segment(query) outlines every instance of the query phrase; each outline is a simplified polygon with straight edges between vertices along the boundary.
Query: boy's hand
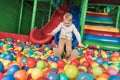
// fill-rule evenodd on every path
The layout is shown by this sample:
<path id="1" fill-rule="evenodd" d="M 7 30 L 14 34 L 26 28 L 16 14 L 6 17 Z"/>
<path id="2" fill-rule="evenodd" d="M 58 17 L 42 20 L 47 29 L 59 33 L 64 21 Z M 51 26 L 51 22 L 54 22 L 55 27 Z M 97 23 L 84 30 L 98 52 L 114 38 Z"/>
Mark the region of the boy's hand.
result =
<path id="1" fill-rule="evenodd" d="M 52 33 L 48 33 L 48 35 L 55 35 Z"/>
<path id="2" fill-rule="evenodd" d="M 78 44 L 78 47 L 84 47 L 84 46 L 80 41 Z"/>

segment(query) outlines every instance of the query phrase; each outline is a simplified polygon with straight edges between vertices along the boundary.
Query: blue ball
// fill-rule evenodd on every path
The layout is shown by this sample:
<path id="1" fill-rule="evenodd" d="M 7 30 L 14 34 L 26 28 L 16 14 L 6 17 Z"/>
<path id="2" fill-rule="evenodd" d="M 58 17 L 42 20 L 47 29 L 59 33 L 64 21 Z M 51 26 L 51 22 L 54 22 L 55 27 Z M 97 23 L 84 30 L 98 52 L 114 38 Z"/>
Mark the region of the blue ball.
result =
<path id="1" fill-rule="evenodd" d="M 57 73 L 59 71 L 55 68 L 52 68 L 53 71 Z"/>
<path id="2" fill-rule="evenodd" d="M 14 40 L 11 38 L 6 38 L 7 41 L 13 42 Z"/>
<path id="3" fill-rule="evenodd" d="M 7 75 L 3 77 L 2 80 L 15 80 L 15 78 L 14 77 L 10 75 Z"/>
<path id="4" fill-rule="evenodd" d="M 7 54 L 2 53 L 1 55 L 0 53 L 0 58 L 4 58 Z"/>
<path id="5" fill-rule="evenodd" d="M 60 74 L 60 80 L 69 80 L 65 73 L 61 73 L 63 74 Z"/>
<path id="6" fill-rule="evenodd" d="M 19 66 L 15 65 L 13 65 L 9 67 L 8 70 L 8 74 L 10 75 L 14 75 L 15 72 L 19 70 Z"/>
<path id="7" fill-rule="evenodd" d="M 0 62 L 0 72 L 4 72 L 4 64 L 3 66 L 2 62 Z"/>
<path id="8" fill-rule="evenodd" d="M 38 44 L 36 44 L 36 48 L 40 48 L 40 45 Z"/>
<path id="9" fill-rule="evenodd" d="M 13 61 L 14 59 L 13 55 L 9 54 L 4 57 L 5 60 L 9 60 Z"/>
<path id="10" fill-rule="evenodd" d="M 89 74 L 85 72 L 82 72 L 78 74 L 77 80 L 93 80 Z"/>
<path id="11" fill-rule="evenodd" d="M 56 55 L 53 59 L 53 62 L 57 62 L 59 59 L 58 55 L 57 57 Z"/>
<path id="12" fill-rule="evenodd" d="M 50 56 L 46 59 L 49 61 L 52 61 L 52 58 Z"/>
<path id="13" fill-rule="evenodd" d="M 101 57 L 99 57 L 94 61 L 97 63 L 101 65 L 102 65 L 103 61 Z"/>
<path id="14" fill-rule="evenodd" d="M 27 71 L 29 68 L 26 66 L 24 66 L 21 68 Z"/>
<path id="15" fill-rule="evenodd" d="M 49 73 L 47 76 L 47 80 L 60 80 L 60 79 L 57 73 L 53 72 Z"/>
<path id="16" fill-rule="evenodd" d="M 115 75 L 111 75 L 109 78 L 109 80 L 120 80 L 120 77 L 119 77 Z"/>

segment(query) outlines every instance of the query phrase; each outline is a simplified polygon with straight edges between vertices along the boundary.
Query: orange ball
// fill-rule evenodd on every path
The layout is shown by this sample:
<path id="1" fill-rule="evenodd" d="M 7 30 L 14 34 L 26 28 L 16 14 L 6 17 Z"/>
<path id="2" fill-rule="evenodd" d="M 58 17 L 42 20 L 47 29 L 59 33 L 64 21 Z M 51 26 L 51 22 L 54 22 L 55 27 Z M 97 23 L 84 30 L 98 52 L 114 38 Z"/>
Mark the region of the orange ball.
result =
<path id="1" fill-rule="evenodd" d="M 109 76 L 108 74 L 104 73 L 99 76 L 101 78 L 106 78 L 104 79 L 108 80 Z"/>
<path id="2" fill-rule="evenodd" d="M 112 55 L 112 56 L 119 57 L 119 52 L 114 52 Z"/>
<path id="3" fill-rule="evenodd" d="M 116 62 L 117 61 L 117 57 L 113 56 L 110 57 L 111 61 Z"/>
<path id="4" fill-rule="evenodd" d="M 24 70 L 19 70 L 14 74 L 14 78 L 17 80 L 27 80 L 28 76 L 27 72 Z"/>

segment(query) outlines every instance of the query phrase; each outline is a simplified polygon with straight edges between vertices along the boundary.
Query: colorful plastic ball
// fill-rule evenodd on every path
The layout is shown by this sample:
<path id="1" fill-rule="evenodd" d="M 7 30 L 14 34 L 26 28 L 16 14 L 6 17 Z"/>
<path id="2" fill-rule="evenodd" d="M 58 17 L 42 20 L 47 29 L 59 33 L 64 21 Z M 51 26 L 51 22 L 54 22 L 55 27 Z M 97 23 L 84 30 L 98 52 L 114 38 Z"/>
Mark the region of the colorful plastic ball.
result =
<path id="1" fill-rule="evenodd" d="M 27 58 L 22 58 L 22 63 L 26 63 Z"/>
<path id="2" fill-rule="evenodd" d="M 8 60 L 5 60 L 3 61 L 4 69 L 5 70 L 9 69 L 8 68 L 8 64 L 12 61 Z"/>
<path id="3" fill-rule="evenodd" d="M 43 76 L 37 79 L 38 80 L 47 80 L 47 78 Z"/>
<path id="4" fill-rule="evenodd" d="M 36 62 L 33 58 L 29 58 L 26 60 L 26 64 L 28 68 L 32 68 L 35 67 L 36 63 Z"/>
<path id="5" fill-rule="evenodd" d="M 78 68 L 74 65 L 68 65 L 65 69 L 65 74 L 66 74 L 68 78 L 73 79 L 77 77 L 78 73 Z"/>
<path id="6" fill-rule="evenodd" d="M 78 69 L 80 69 L 84 71 L 85 72 L 89 71 L 88 70 L 86 66 L 79 66 Z"/>
<path id="7" fill-rule="evenodd" d="M 27 80 L 28 76 L 27 72 L 24 70 L 19 70 L 14 74 L 14 78 L 17 80 Z"/>
<path id="8" fill-rule="evenodd" d="M 0 58 L 4 58 L 7 54 L 2 53 L 1 55 L 0 53 Z"/>
<path id="9" fill-rule="evenodd" d="M 88 61 L 84 61 L 82 64 L 82 66 L 90 67 L 89 66 L 89 62 Z"/>
<path id="10" fill-rule="evenodd" d="M 45 67 L 45 62 L 41 60 L 37 62 L 36 67 L 42 69 L 46 68 Z"/>
<path id="11" fill-rule="evenodd" d="M 31 74 L 34 70 L 34 68 L 29 68 L 27 71 L 28 74 Z"/>
<path id="12" fill-rule="evenodd" d="M 24 69 L 26 72 L 29 68 L 27 66 L 23 66 L 22 69 Z"/>
<path id="13" fill-rule="evenodd" d="M 17 61 L 14 62 L 10 65 L 15 65 L 19 66 L 20 70 L 22 67 L 22 63 Z"/>
<path id="14" fill-rule="evenodd" d="M 53 62 L 50 64 L 51 69 L 52 68 L 57 68 L 58 67 L 57 63 Z"/>
<path id="15" fill-rule="evenodd" d="M 15 80 L 15 78 L 14 77 L 10 75 L 6 75 L 6 76 L 1 79 L 4 80 Z"/>
<path id="16" fill-rule="evenodd" d="M 112 56 L 119 57 L 120 53 L 119 55 L 119 52 L 114 52 L 113 51 Z"/>
<path id="17" fill-rule="evenodd" d="M 48 74 L 52 72 L 54 72 L 54 70 L 50 68 L 44 71 L 44 75 L 46 78 Z"/>
<path id="18" fill-rule="evenodd" d="M 59 59 L 57 63 L 58 67 L 59 67 L 63 68 L 65 65 L 65 61 L 61 59 Z"/>
<path id="19" fill-rule="evenodd" d="M 46 59 L 49 61 L 52 61 L 52 58 L 50 56 Z"/>
<path id="20" fill-rule="evenodd" d="M 116 62 L 117 61 L 117 57 L 113 56 L 110 57 L 111 61 Z"/>
<path id="21" fill-rule="evenodd" d="M 101 57 L 96 57 L 98 58 L 94 61 L 97 63 L 101 65 L 102 65 L 103 61 Z"/>
<path id="22" fill-rule="evenodd" d="M 47 80 L 59 80 L 59 75 L 57 73 L 53 72 L 49 73 L 47 76 Z"/>
<path id="23" fill-rule="evenodd" d="M 60 76 L 60 80 L 69 80 L 65 73 L 63 73 L 58 76 Z"/>
<path id="24" fill-rule="evenodd" d="M 77 80 L 94 80 L 90 77 L 92 76 L 89 76 L 89 74 L 85 72 L 82 72 L 78 74 Z"/>
<path id="25" fill-rule="evenodd" d="M 31 74 L 33 80 L 37 80 L 38 78 L 43 76 L 43 71 L 41 69 L 37 68 L 35 68 Z"/>
<path id="26" fill-rule="evenodd" d="M 99 77 L 95 80 L 109 80 L 103 77 Z"/>
<path id="27" fill-rule="evenodd" d="M 36 48 L 40 48 L 40 45 L 38 44 L 36 44 Z"/>
<path id="28" fill-rule="evenodd" d="M 58 56 L 54 56 L 53 61 L 53 62 L 57 62 L 59 59 L 59 57 Z"/>
<path id="29" fill-rule="evenodd" d="M 4 64 L 3 66 L 2 62 L 0 62 L 0 72 L 4 72 Z"/>
<path id="30" fill-rule="evenodd" d="M 58 75 L 59 74 L 64 73 L 64 69 L 62 67 L 58 67 L 57 70 Z"/>
<path id="31" fill-rule="evenodd" d="M 103 71 L 102 71 L 101 67 L 97 66 L 96 66 L 92 68 L 92 72 L 94 75 L 98 75 L 102 74 Z"/>
<path id="32" fill-rule="evenodd" d="M 3 58 L 6 60 L 8 60 L 13 61 L 14 59 L 13 55 L 9 54 Z"/>
<path id="33" fill-rule="evenodd" d="M 118 72 L 113 68 L 108 68 L 107 71 L 108 74 L 113 75 L 117 75 Z"/>
<path id="34" fill-rule="evenodd" d="M 109 80 L 120 80 L 120 77 L 119 77 L 115 75 L 111 75 L 109 78 Z"/>
<path id="35" fill-rule="evenodd" d="M 0 74 L 0 80 L 3 80 L 1 79 L 5 76 L 4 75 L 1 71 Z"/>
<path id="36" fill-rule="evenodd" d="M 77 66 L 79 66 L 79 62 L 78 59 L 74 59 L 72 60 L 71 60 L 70 64 Z"/>
<path id="37" fill-rule="evenodd" d="M 99 78 L 99 79 L 108 80 L 109 76 L 109 74 L 105 73 L 104 73 L 100 75 Z"/>
<path id="38" fill-rule="evenodd" d="M 6 41 L 8 41 L 12 42 L 14 40 L 11 38 L 6 38 Z"/>
<path id="39" fill-rule="evenodd" d="M 13 65 L 9 67 L 8 70 L 8 74 L 13 76 L 15 72 L 19 70 L 19 66 L 15 65 Z"/>
<path id="40" fill-rule="evenodd" d="M 110 65 L 111 68 L 114 68 L 118 73 L 119 71 L 119 69 L 117 64 L 113 64 L 115 65 Z"/>

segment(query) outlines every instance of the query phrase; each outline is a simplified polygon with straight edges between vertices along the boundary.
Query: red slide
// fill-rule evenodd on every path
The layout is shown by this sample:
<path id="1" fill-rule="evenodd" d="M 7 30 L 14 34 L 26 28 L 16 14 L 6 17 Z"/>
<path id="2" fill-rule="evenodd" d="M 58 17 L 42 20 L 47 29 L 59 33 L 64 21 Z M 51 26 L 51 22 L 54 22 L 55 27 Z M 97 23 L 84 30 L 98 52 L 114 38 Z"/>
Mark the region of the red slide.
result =
<path id="1" fill-rule="evenodd" d="M 33 43 L 42 44 L 50 42 L 52 40 L 53 36 L 48 35 L 48 33 L 51 33 L 53 29 L 55 29 L 60 22 L 62 21 L 63 15 L 67 12 L 70 7 L 71 6 L 66 5 L 68 4 L 64 4 L 59 7 L 61 8 L 59 8 L 52 14 L 51 19 L 48 23 L 41 28 L 39 29 L 33 29 L 30 33 L 30 41 Z"/>

